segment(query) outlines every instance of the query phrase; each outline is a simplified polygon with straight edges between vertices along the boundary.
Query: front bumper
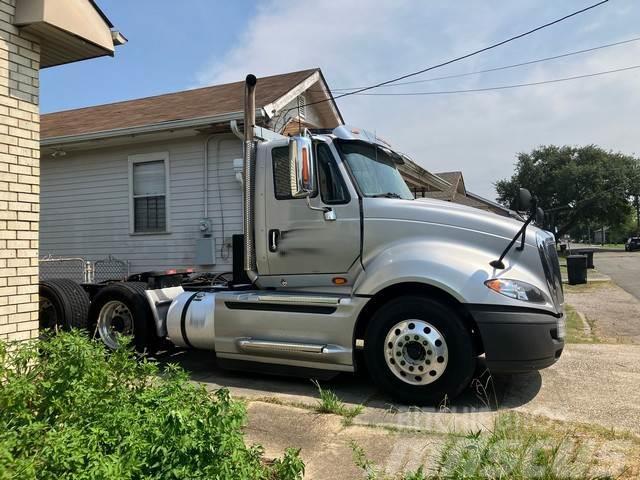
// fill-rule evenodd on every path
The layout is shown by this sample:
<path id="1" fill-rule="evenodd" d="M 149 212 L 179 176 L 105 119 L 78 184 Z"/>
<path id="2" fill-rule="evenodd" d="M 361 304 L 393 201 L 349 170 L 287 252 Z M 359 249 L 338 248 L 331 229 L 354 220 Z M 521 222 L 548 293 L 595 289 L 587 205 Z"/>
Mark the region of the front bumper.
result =
<path id="1" fill-rule="evenodd" d="M 546 312 L 525 308 L 506 308 L 498 306 L 470 306 L 471 313 L 479 329 L 485 353 L 487 365 L 491 372 L 512 373 L 543 369 L 555 363 L 560 357 L 564 347 L 564 339 L 559 337 L 559 323 L 564 320 L 561 315 L 555 316 Z"/>

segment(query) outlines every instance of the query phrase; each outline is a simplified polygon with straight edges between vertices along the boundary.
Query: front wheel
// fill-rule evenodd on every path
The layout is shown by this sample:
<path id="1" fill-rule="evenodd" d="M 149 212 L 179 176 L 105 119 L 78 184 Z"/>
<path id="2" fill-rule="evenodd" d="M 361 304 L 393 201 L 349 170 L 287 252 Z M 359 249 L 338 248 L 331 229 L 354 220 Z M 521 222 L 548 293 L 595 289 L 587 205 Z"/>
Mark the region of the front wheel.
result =
<path id="1" fill-rule="evenodd" d="M 382 389 L 401 402 L 415 405 L 436 404 L 455 397 L 467 387 L 475 370 L 475 358 L 471 336 L 458 313 L 447 305 L 432 299 L 412 295 L 394 299 L 382 306 L 374 315 L 365 336 L 365 359 L 372 378 Z"/>

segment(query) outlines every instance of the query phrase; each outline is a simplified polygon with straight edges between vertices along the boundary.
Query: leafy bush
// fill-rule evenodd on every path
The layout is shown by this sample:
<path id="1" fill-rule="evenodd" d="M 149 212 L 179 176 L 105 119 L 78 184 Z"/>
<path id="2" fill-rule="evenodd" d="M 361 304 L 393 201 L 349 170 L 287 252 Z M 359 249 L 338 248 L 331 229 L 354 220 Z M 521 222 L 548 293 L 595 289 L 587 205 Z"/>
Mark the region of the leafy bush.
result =
<path id="1" fill-rule="evenodd" d="M 19 344 L 10 350 L 0 342 L 0 479 L 202 479 L 298 479 L 305 469 L 296 450 L 286 450 L 284 457 L 268 465 L 262 458 L 262 447 L 246 447 L 241 430 L 247 421 L 244 404 L 231 400 L 228 391 L 220 390 L 211 396 L 203 387 L 191 384 L 185 372 L 175 365 L 161 370 L 154 364 L 135 358 L 129 350 L 124 348 L 112 353 L 77 333 L 65 333 L 36 344 Z"/>

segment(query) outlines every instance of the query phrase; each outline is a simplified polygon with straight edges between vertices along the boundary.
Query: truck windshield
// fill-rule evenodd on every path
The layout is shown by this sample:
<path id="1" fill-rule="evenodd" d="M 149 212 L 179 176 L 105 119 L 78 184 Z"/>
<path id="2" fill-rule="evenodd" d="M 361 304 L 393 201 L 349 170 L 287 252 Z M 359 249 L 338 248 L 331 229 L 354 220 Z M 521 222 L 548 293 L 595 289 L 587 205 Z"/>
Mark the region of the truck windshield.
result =
<path id="1" fill-rule="evenodd" d="M 360 190 L 365 197 L 380 197 L 406 199 L 414 199 L 413 195 L 406 184 L 396 166 L 396 162 L 392 157 L 394 153 L 367 142 L 352 140 L 340 140 L 338 143 L 339 149 Z"/>

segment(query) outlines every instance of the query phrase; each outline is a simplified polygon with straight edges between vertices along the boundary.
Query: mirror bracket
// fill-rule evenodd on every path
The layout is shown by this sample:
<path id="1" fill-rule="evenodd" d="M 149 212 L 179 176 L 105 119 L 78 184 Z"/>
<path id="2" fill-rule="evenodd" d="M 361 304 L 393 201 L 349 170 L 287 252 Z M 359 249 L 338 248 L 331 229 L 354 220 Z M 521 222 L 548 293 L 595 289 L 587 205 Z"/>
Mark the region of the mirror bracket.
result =
<path id="1" fill-rule="evenodd" d="M 310 210 L 317 211 L 322 211 L 324 215 L 324 219 L 327 221 L 332 221 L 336 220 L 336 216 L 335 212 L 332 208 L 326 207 L 318 207 L 311 205 L 310 200 L 310 196 L 305 196 L 307 206 Z"/>

